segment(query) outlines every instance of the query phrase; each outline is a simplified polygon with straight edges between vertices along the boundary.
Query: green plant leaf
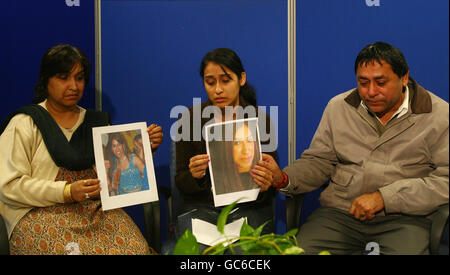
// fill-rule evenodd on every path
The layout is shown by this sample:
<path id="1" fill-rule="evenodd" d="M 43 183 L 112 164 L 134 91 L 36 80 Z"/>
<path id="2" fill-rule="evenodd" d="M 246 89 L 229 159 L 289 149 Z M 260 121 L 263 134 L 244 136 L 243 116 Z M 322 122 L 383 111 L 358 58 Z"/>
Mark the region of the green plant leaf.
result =
<path id="1" fill-rule="evenodd" d="M 240 199 L 236 201 L 222 209 L 222 210 L 218 218 L 217 224 L 217 228 L 220 233 L 223 234 L 224 234 L 224 229 L 228 216 L 230 212 L 236 205 Z"/>
<path id="2" fill-rule="evenodd" d="M 265 223 L 260 226 L 254 231 L 253 236 L 258 237 L 260 236 L 263 229 L 270 221 L 266 221 Z"/>
<path id="3" fill-rule="evenodd" d="M 240 232 L 240 238 L 241 236 L 240 242 L 242 244 L 240 245 L 242 250 L 245 252 L 251 250 L 254 245 L 254 241 L 253 240 L 243 239 L 242 237 L 249 237 L 253 236 L 254 229 L 249 225 L 248 225 L 246 220 L 244 220 L 244 224 L 243 222 Z"/>
<path id="4" fill-rule="evenodd" d="M 284 253 L 287 255 L 299 255 L 304 253 L 305 251 L 301 248 L 297 246 L 292 246 L 286 249 L 284 249 Z"/>
<path id="5" fill-rule="evenodd" d="M 281 243 L 277 243 L 277 244 L 279 247 L 282 252 L 283 250 L 284 255 L 285 254 L 287 253 L 285 251 L 288 249 L 292 247 L 296 247 L 296 245 L 292 245 L 291 243 L 287 242 L 283 242 Z M 277 253 L 281 254 L 280 252 Z"/>
<path id="6" fill-rule="evenodd" d="M 254 229 L 249 225 L 248 225 L 246 220 L 244 220 L 244 221 L 241 228 L 240 232 L 240 236 L 253 236 Z"/>
<path id="7" fill-rule="evenodd" d="M 292 240 L 287 237 L 278 235 L 276 235 L 271 238 L 271 241 L 275 243 L 279 246 L 287 247 L 296 246 L 296 243 L 292 241 Z"/>
<path id="8" fill-rule="evenodd" d="M 212 255 L 223 255 L 227 249 L 226 250 L 225 246 L 221 245 L 221 246 L 215 248 L 209 253 L 207 254 Z"/>
<path id="9" fill-rule="evenodd" d="M 293 229 L 289 231 L 284 234 L 283 236 L 287 236 L 287 237 L 291 236 L 295 237 L 297 235 L 298 229 Z"/>
<path id="10" fill-rule="evenodd" d="M 318 254 L 319 255 L 331 255 L 331 253 L 327 251 L 323 251 Z"/>
<path id="11" fill-rule="evenodd" d="M 173 255 L 199 255 L 200 251 L 199 246 L 195 237 L 189 229 L 185 231 L 185 232 L 176 243 L 173 253 Z"/>
<path id="12" fill-rule="evenodd" d="M 252 242 L 247 244 L 245 247 L 247 248 L 246 250 L 242 249 L 244 255 L 266 255 L 270 254 L 269 250 L 270 251 L 272 247 L 267 244 L 261 242 L 261 241 L 256 240 Z M 242 246 L 241 246 L 242 248 L 244 247 Z"/>

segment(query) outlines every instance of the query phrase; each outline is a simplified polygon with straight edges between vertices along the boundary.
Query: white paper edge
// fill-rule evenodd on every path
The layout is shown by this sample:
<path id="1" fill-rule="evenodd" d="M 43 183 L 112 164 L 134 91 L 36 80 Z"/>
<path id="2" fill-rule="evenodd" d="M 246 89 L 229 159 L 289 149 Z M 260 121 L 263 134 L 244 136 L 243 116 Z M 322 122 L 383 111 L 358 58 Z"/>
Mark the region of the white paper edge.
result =
<path id="1" fill-rule="evenodd" d="M 217 230 L 217 226 L 208 222 L 195 218 L 191 219 L 192 223 L 192 233 L 196 238 L 198 242 L 210 246 L 214 245 L 232 238 L 239 237 L 241 228 L 243 224 L 247 219 L 246 217 L 243 217 L 230 223 L 225 225 L 224 229 L 225 235 L 223 235 Z M 225 243 L 225 245 L 232 243 L 237 241 L 237 239 L 229 243 Z"/>
<path id="2" fill-rule="evenodd" d="M 95 127 L 92 128 L 94 145 L 94 150 L 98 179 L 100 179 L 100 184 L 102 189 L 100 193 L 103 211 L 135 205 L 159 200 L 153 161 L 149 137 L 147 131 L 147 126 L 145 122 L 136 122 L 138 123 L 133 123 L 109 126 Z M 109 196 L 105 169 L 101 135 L 116 132 L 130 131 L 131 130 L 141 130 L 144 151 L 147 174 L 149 186 L 149 190 L 133 193 L 114 196 Z"/>
<path id="3" fill-rule="evenodd" d="M 215 207 L 217 207 L 231 204 L 237 200 L 240 199 L 238 203 L 250 202 L 256 200 L 260 191 L 260 187 L 256 187 L 255 189 L 241 191 L 237 192 L 233 192 L 225 194 L 217 195 L 215 190 L 214 181 L 211 162 L 209 162 L 208 165 L 211 181 L 213 196 L 214 203 Z M 256 120 L 256 127 L 258 140 L 259 144 L 260 160 L 262 159 L 261 143 L 260 140 L 258 119 L 257 117 L 255 118 L 251 118 L 234 120 L 223 122 L 213 123 L 205 126 L 205 139 L 207 150 L 207 154 L 210 155 L 209 144 L 209 128 L 211 127 L 233 123 L 239 123 L 239 122 Z"/>

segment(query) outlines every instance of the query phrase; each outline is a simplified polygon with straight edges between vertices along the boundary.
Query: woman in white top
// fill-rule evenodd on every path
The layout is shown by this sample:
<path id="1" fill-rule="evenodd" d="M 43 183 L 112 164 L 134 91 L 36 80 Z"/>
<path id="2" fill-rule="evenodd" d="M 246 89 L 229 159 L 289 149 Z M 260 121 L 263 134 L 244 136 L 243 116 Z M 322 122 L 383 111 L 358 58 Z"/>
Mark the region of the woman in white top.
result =
<path id="1" fill-rule="evenodd" d="M 21 108 L 4 119 L 0 127 L 0 213 L 5 220 L 10 240 L 10 254 L 66 254 L 70 253 L 91 254 L 149 254 L 150 249 L 140 231 L 129 216 L 121 209 L 103 212 L 99 198 L 100 186 L 95 169 L 92 136 L 92 127 L 109 125 L 109 117 L 108 113 L 84 109 L 77 105 L 81 98 L 90 74 L 90 65 L 84 53 L 77 48 L 70 45 L 58 45 L 48 50 L 43 56 L 39 81 L 35 88 L 35 103 Z M 153 124 L 148 129 L 154 150 L 162 142 L 162 128 Z"/>

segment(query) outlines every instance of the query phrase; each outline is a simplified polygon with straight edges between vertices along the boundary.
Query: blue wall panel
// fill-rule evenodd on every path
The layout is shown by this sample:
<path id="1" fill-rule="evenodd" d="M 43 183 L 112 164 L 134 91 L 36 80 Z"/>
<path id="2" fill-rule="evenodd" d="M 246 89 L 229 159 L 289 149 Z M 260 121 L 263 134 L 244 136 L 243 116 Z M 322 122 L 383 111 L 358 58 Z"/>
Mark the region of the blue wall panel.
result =
<path id="1" fill-rule="evenodd" d="M 2 60 L 1 79 L 2 86 L 0 90 L 3 99 L 0 103 L 0 117 L 3 117 L 19 107 L 30 103 L 34 96 L 34 85 L 38 82 L 41 58 L 48 48 L 61 43 L 69 43 L 81 48 L 87 55 L 92 64 L 91 82 L 87 85 L 84 96 L 79 105 L 88 108 L 95 108 L 95 81 L 94 77 L 95 67 L 95 30 L 94 25 L 95 21 L 93 1 L 81 1 L 79 6 L 68 7 L 65 0 L 44 1 L 26 0 L 17 1 L 8 0 L 1 2 L 0 17 L 2 41 L 0 45 L 0 60 Z"/>

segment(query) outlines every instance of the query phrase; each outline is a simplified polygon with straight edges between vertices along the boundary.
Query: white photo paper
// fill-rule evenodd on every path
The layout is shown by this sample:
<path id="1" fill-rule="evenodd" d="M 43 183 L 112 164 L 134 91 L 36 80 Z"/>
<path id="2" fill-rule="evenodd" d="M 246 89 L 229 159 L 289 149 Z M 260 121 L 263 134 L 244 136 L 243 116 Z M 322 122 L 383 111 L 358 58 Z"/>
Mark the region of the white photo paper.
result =
<path id="1" fill-rule="evenodd" d="M 209 168 L 214 201 L 216 207 L 230 204 L 239 199 L 239 203 L 253 201 L 257 198 L 260 188 L 253 180 L 250 174 L 257 162 L 262 158 L 258 124 L 258 118 L 250 118 L 211 124 L 205 127 L 205 134 L 207 149 L 207 153 L 210 157 Z"/>
<path id="2" fill-rule="evenodd" d="M 225 224 L 224 229 L 225 234 L 220 233 L 217 228 L 217 225 L 206 222 L 200 219 L 192 219 L 192 233 L 196 238 L 198 242 L 209 246 L 213 246 L 221 242 L 231 239 L 235 238 L 231 243 L 227 243 L 226 246 L 239 240 L 235 237 L 240 237 L 240 231 L 244 222 L 248 222 L 246 218 L 243 217 L 226 225 Z"/>
<path id="3" fill-rule="evenodd" d="M 93 127 L 93 134 L 95 158 L 98 177 L 102 188 L 100 193 L 102 204 L 103 211 L 159 200 L 149 137 L 147 131 L 147 127 L 145 122 L 136 123 L 99 127 Z"/>

